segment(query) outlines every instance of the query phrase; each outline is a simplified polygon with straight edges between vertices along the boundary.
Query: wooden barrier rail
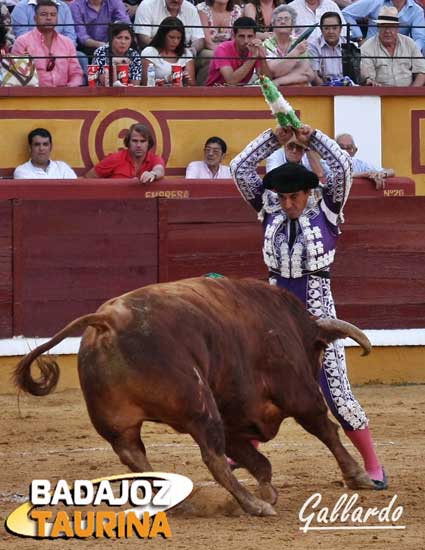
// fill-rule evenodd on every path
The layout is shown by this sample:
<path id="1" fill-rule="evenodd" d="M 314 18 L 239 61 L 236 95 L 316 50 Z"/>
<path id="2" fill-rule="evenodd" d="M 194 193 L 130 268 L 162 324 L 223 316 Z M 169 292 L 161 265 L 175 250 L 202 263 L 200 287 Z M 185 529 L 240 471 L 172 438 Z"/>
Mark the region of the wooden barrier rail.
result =
<path id="1" fill-rule="evenodd" d="M 73 184 L 60 182 L 32 183 L 9 182 L 0 186 L 0 338 L 23 334 L 27 336 L 49 336 L 74 317 L 94 310 L 106 299 L 137 287 L 152 283 L 199 275 L 211 271 L 237 277 L 251 276 L 267 278 L 261 255 L 262 232 L 254 211 L 225 183 L 213 184 L 236 195 L 217 198 L 217 190 L 205 182 L 145 186 L 115 182 L 79 182 Z M 339 316 L 364 328 L 402 328 L 425 327 L 425 197 L 408 196 L 387 198 L 380 196 L 358 197 L 353 194 L 345 209 L 345 223 L 332 273 L 334 290 Z M 144 198 L 145 192 L 165 191 L 189 192 L 191 198 L 172 200 L 165 198 Z M 210 197 L 195 196 L 202 192 Z"/>
<path id="2" fill-rule="evenodd" d="M 103 179 L 49 180 L 20 180 L 6 179 L 0 180 L 0 200 L 9 199 L 37 199 L 41 198 L 54 199 L 67 199 L 126 198 L 171 198 L 176 199 L 200 197 L 241 197 L 232 180 L 190 180 L 172 177 L 147 185 L 142 185 L 136 181 Z M 404 177 L 387 178 L 385 189 L 376 190 L 375 185 L 371 180 L 355 177 L 350 196 L 363 197 L 387 197 L 415 195 L 415 183 L 412 179 Z"/>

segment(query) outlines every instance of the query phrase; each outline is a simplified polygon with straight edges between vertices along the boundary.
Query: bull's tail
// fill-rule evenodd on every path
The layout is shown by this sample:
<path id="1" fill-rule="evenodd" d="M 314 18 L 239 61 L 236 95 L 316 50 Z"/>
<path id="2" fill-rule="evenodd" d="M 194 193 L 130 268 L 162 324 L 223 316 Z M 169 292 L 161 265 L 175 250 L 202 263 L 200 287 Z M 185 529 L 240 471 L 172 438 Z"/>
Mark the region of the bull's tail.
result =
<path id="1" fill-rule="evenodd" d="M 90 326 L 94 326 L 104 331 L 110 328 L 107 316 L 101 313 L 94 313 L 76 319 L 69 324 L 56 334 L 47 342 L 37 347 L 28 354 L 19 362 L 14 371 L 13 376 L 14 383 L 19 389 L 36 396 L 43 396 L 49 394 L 56 386 L 59 379 L 59 367 L 56 361 L 51 357 L 48 356 L 38 357 L 43 353 L 49 350 L 67 337 L 79 332 Z M 40 378 L 34 379 L 31 373 L 31 365 L 35 359 L 40 372 Z"/>

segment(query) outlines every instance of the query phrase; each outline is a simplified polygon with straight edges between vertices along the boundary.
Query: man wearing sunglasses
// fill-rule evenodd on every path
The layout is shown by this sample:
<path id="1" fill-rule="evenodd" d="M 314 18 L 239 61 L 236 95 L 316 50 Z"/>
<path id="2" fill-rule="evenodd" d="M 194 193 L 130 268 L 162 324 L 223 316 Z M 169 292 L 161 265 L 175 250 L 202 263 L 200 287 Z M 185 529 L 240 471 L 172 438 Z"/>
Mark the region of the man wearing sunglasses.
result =
<path id="1" fill-rule="evenodd" d="M 216 136 L 214 136 L 207 139 L 204 148 L 204 161 L 193 161 L 188 164 L 186 171 L 186 179 L 231 179 L 231 175 L 229 167 L 222 164 L 221 163 L 227 151 L 227 146 L 224 140 Z"/>
<path id="2" fill-rule="evenodd" d="M 70 39 L 55 30 L 58 20 L 58 6 L 53 0 L 39 0 L 35 10 L 35 28 L 17 38 L 11 50 L 12 55 L 26 57 L 30 56 L 34 59 L 34 63 L 37 70 L 40 86 L 49 87 L 65 86 L 74 87 L 82 85 L 83 81 L 83 72 L 77 58 L 76 48 Z"/>
<path id="3" fill-rule="evenodd" d="M 327 164 L 320 157 L 318 153 L 298 141 L 294 134 L 285 145 L 270 155 L 266 160 L 266 172 L 268 172 L 287 162 L 297 163 L 302 165 L 309 170 L 314 172 L 320 180 L 326 176 L 329 170 Z"/>
<path id="4" fill-rule="evenodd" d="M 349 195 L 352 182 L 352 161 L 350 156 L 338 146 L 336 142 L 323 133 L 304 124 L 300 129 L 294 131 L 291 127 L 279 128 L 274 132 L 268 129 L 250 143 L 230 164 L 232 174 L 239 191 L 248 203 L 258 212 L 264 231 L 263 259 L 269 272 L 269 283 L 293 292 L 305 305 L 312 315 L 323 319 L 336 317 L 331 287 L 331 270 L 343 216 L 342 212 Z M 360 453 L 371 482 L 371 488 L 384 489 L 388 486 L 385 474 L 376 454 L 365 411 L 353 395 L 346 371 L 344 345 L 338 340 L 326 348 L 323 358 L 319 381 L 321 389 L 331 411 L 343 428 L 347 436 Z M 320 200 L 310 200 L 311 191 L 319 185 L 318 176 L 300 163 L 288 162 L 268 172 L 262 180 L 257 171 L 258 164 L 276 150 L 290 143 L 294 136 L 298 143 L 317 152 L 327 162 L 329 169 Z"/>

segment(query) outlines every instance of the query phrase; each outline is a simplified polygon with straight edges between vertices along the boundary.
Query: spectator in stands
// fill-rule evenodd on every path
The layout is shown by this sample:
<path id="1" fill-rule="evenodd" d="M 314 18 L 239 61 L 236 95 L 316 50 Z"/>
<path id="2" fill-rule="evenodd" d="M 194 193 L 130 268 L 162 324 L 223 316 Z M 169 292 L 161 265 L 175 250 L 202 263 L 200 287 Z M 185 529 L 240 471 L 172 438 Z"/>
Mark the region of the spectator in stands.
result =
<path id="1" fill-rule="evenodd" d="M 399 33 L 399 20 L 397 8 L 384 6 L 379 13 L 377 21 L 378 29 L 378 34 L 365 42 L 361 47 L 362 58 L 361 63 L 361 73 L 364 84 L 371 86 L 409 86 L 420 87 L 425 85 L 425 61 L 417 45 L 412 38 Z"/>
<path id="2" fill-rule="evenodd" d="M 142 0 L 123 0 L 124 5 L 127 12 L 132 22 L 134 21 L 135 15 L 138 7 Z"/>
<path id="3" fill-rule="evenodd" d="M 35 9 L 37 4 L 37 0 L 20 0 L 12 12 L 12 21 L 16 29 L 16 36 L 19 36 L 33 29 L 34 25 Z M 54 0 L 58 7 L 58 23 L 55 30 L 59 33 L 70 38 L 75 46 L 77 43 L 77 38 L 72 14 L 67 1 L 59 0 Z M 88 60 L 86 55 L 80 51 L 76 51 L 84 76 L 87 71 Z"/>
<path id="4" fill-rule="evenodd" d="M 383 7 L 394 7 L 398 13 L 400 28 L 399 32 L 403 35 L 408 36 L 414 40 L 421 51 L 425 54 L 425 28 L 424 9 L 419 6 L 414 0 L 357 0 L 342 10 L 346 21 L 350 26 L 350 36 L 352 40 L 363 41 L 363 36 L 360 27 L 355 24 L 362 20 L 367 20 L 369 23 L 367 33 L 367 39 L 377 35 L 378 29 L 376 22 L 378 15 Z"/>
<path id="5" fill-rule="evenodd" d="M 372 179 L 376 185 L 376 189 L 380 189 L 385 188 L 385 179 L 388 177 L 392 177 L 396 174 L 393 169 L 389 169 L 377 168 L 371 164 L 355 156 L 358 150 L 351 134 L 343 133 L 336 136 L 336 141 L 341 149 L 345 150 L 352 157 L 353 177 Z"/>
<path id="6" fill-rule="evenodd" d="M 285 5 L 280 5 L 273 11 L 272 18 L 273 33 L 271 38 L 267 38 L 263 43 L 265 48 L 268 60 L 268 64 L 273 75 L 273 80 L 276 85 L 307 85 L 313 80 L 314 74 L 308 59 L 300 59 L 300 57 L 307 57 L 308 44 L 306 40 L 301 41 L 299 44 L 292 48 L 293 42 L 292 38 L 294 27 L 296 23 L 297 13 L 291 6 Z"/>
<path id="7" fill-rule="evenodd" d="M 172 65 L 179 65 L 183 67 L 184 82 L 189 85 L 195 84 L 195 66 L 191 50 L 185 47 L 185 27 L 179 18 L 173 17 L 167 17 L 161 23 L 156 33 L 149 46 L 143 50 L 143 62 L 142 85 L 146 85 L 147 81 L 147 69 L 149 64 L 153 63 L 155 67 L 155 73 L 156 79 L 162 80 L 166 83 L 172 83 Z"/>
<path id="8" fill-rule="evenodd" d="M 1 56 L 8 51 L 7 38 L 7 30 L 3 23 L 0 20 L 0 59 L 1 61 Z"/>
<path id="9" fill-rule="evenodd" d="M 197 5 L 201 22 L 204 27 L 205 37 L 205 47 L 200 53 L 196 60 L 196 80 L 198 85 L 204 85 L 208 75 L 208 70 L 210 62 L 218 45 L 225 41 L 231 40 L 233 23 L 242 15 L 242 8 L 232 0 L 205 0 Z"/>
<path id="10" fill-rule="evenodd" d="M 124 63 L 129 64 L 129 84 L 140 84 L 142 76 L 142 61 L 139 53 L 135 48 L 135 39 L 131 24 L 118 22 L 111 25 L 111 47 L 107 44 L 96 49 L 93 56 L 93 64 L 99 65 L 99 80 L 102 85 L 104 84 L 104 74 L 103 70 L 104 66 L 109 64 L 111 57 L 113 65 Z"/>
<path id="11" fill-rule="evenodd" d="M 76 56 L 77 52 L 73 43 L 69 38 L 59 33 L 55 29 L 57 23 L 58 5 L 52 0 L 38 0 L 35 12 L 35 18 L 36 28 L 18 37 L 13 45 L 11 53 L 17 56 L 29 55 L 34 58 L 34 63 L 37 70 L 40 86 L 51 87 L 63 86 L 72 87 L 80 86 L 83 82 L 83 72 Z"/>
<path id="12" fill-rule="evenodd" d="M 134 28 L 141 48 L 149 45 L 164 18 L 169 17 L 180 18 L 186 29 L 186 46 L 190 48 L 194 57 L 205 47 L 204 34 L 198 12 L 195 6 L 186 0 L 143 0 L 136 11 L 135 22 Z"/>
<path id="13" fill-rule="evenodd" d="M 298 37 L 309 28 L 316 26 L 315 30 L 307 37 L 308 41 L 310 42 L 321 35 L 319 25 L 321 17 L 324 13 L 329 11 L 336 12 L 340 15 L 343 24 L 345 24 L 345 20 L 339 7 L 333 0 L 294 0 L 291 2 L 291 6 L 297 13 L 297 25 L 305 25 L 305 27 L 298 27 L 296 33 Z"/>
<path id="14" fill-rule="evenodd" d="M 186 179 L 230 179 L 231 175 L 229 167 L 221 164 L 227 151 L 227 146 L 225 142 L 221 137 L 214 136 L 207 139 L 204 146 L 204 161 L 193 161 L 188 164 L 186 171 Z"/>
<path id="15" fill-rule="evenodd" d="M 342 61 L 342 44 L 344 41 L 341 36 L 342 28 L 342 21 L 338 12 L 325 12 L 320 19 L 320 25 L 321 35 L 311 41 L 309 48 L 309 52 L 313 69 L 315 73 L 313 84 L 318 85 L 323 85 L 334 79 L 340 79 L 344 77 Z"/>
<path id="16" fill-rule="evenodd" d="M 266 171 L 268 172 L 288 162 L 300 164 L 317 175 L 320 180 L 327 176 L 329 171 L 327 164 L 320 157 L 317 152 L 313 151 L 304 144 L 298 141 L 294 134 L 285 145 L 277 150 L 268 157 L 266 159 Z"/>
<path id="17" fill-rule="evenodd" d="M 215 52 L 215 56 L 210 64 L 207 82 L 207 86 L 227 84 L 235 85 L 240 84 L 247 84 L 252 77 L 255 69 L 265 75 L 271 77 L 272 75 L 266 59 L 266 52 L 260 39 L 256 38 L 256 23 L 252 18 L 246 17 L 241 17 L 235 21 L 233 28 L 233 39 L 229 41 L 224 42 L 218 46 Z"/>
<path id="18" fill-rule="evenodd" d="M 12 11 L 12 23 L 16 37 L 20 36 L 34 29 L 35 10 L 38 3 L 37 0 L 20 0 Z M 62 0 L 54 0 L 57 6 L 57 25 L 55 30 L 60 34 L 69 38 L 76 46 L 76 35 L 74 27 L 74 21 L 68 3 Z"/>
<path id="19" fill-rule="evenodd" d="M 75 24 L 79 48 L 90 57 L 91 57 L 97 48 L 108 43 L 109 35 L 109 26 L 114 22 L 125 22 L 130 24 L 130 19 L 125 8 L 122 0 L 73 0 L 70 5 Z"/>
<path id="20" fill-rule="evenodd" d="M 70 166 L 64 162 L 51 160 L 50 157 L 52 150 L 52 137 L 49 131 L 43 128 L 38 128 L 28 133 L 28 141 L 30 152 L 30 160 L 15 169 L 13 177 L 16 179 L 75 179 L 77 176 Z"/>
<path id="21" fill-rule="evenodd" d="M 251 18 L 255 20 L 257 25 L 257 37 L 263 40 L 272 37 L 272 14 L 275 8 L 284 3 L 283 0 L 249 0 L 245 3 L 243 15 Z"/>
<path id="22" fill-rule="evenodd" d="M 152 134 L 149 128 L 142 124 L 138 123 L 132 125 L 129 129 L 128 133 L 124 139 L 124 144 L 126 148 L 110 154 L 103 159 L 86 174 L 85 178 L 114 178 L 131 179 L 136 178 L 141 182 L 146 184 L 161 179 L 164 175 L 164 168 L 165 164 L 164 160 L 153 152 L 153 148 L 155 144 Z"/>
<path id="23" fill-rule="evenodd" d="M 12 29 L 11 22 L 11 16 L 9 10 L 4 2 L 0 2 L 0 25 L 3 27 L 5 35 L 4 38 L 4 45 L 0 47 L 6 51 L 10 51 L 9 50 L 13 44 L 15 39 L 15 35 Z"/>

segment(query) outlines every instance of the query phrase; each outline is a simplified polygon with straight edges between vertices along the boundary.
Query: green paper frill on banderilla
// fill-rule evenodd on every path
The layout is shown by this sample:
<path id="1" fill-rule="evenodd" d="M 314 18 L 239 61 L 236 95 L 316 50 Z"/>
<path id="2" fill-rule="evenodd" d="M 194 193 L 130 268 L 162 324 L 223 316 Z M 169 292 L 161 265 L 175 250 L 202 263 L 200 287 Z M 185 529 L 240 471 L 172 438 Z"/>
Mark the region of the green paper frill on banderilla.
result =
<path id="1" fill-rule="evenodd" d="M 291 105 L 284 98 L 277 87 L 268 76 L 260 75 L 259 78 L 259 83 L 265 99 L 277 121 L 281 127 L 291 126 L 295 129 L 301 128 L 302 124 Z"/>

